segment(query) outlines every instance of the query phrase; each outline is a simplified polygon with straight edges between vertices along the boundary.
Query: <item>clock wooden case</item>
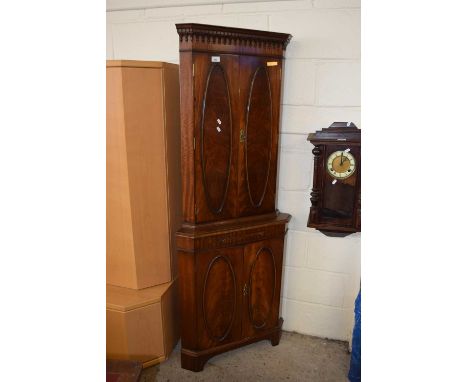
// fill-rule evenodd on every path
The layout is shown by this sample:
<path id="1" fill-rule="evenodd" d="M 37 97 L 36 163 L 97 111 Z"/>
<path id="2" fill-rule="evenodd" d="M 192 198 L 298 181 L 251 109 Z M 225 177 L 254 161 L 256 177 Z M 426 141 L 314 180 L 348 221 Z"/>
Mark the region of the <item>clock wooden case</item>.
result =
<path id="1" fill-rule="evenodd" d="M 282 83 L 283 53 L 291 37 L 287 34 L 198 24 L 176 24 L 180 46 L 181 130 L 183 225 L 176 235 L 180 276 L 181 326 L 182 347 L 181 352 L 182 367 L 194 371 L 201 371 L 206 361 L 214 355 L 258 340 L 269 339 L 274 346 L 279 343 L 282 321 L 279 314 L 284 237 L 290 216 L 276 211 L 276 194 L 278 143 Z"/>
<path id="2" fill-rule="evenodd" d="M 360 190 L 361 132 L 353 123 L 341 122 L 334 122 L 331 126 L 309 135 L 307 139 L 315 146 L 312 151 L 314 158 L 313 188 L 311 194 L 311 204 L 307 227 L 315 228 L 329 236 L 345 236 L 361 230 L 361 209 L 360 204 L 361 194 Z"/>

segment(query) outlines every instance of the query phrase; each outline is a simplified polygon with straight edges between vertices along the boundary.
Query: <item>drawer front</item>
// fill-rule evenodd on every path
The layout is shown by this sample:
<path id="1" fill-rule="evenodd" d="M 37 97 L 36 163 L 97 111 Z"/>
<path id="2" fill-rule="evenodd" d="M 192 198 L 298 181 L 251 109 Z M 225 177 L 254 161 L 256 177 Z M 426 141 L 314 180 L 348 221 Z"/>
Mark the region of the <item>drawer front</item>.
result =
<path id="1" fill-rule="evenodd" d="M 254 242 L 281 236 L 282 238 L 286 231 L 284 222 L 282 222 L 277 224 L 265 226 L 260 226 L 249 228 L 245 228 L 221 232 L 217 232 L 205 235 L 197 235 L 195 238 L 178 233 L 176 235 L 177 246 L 178 250 L 192 252 L 200 250 L 205 250 L 245 245 Z"/>

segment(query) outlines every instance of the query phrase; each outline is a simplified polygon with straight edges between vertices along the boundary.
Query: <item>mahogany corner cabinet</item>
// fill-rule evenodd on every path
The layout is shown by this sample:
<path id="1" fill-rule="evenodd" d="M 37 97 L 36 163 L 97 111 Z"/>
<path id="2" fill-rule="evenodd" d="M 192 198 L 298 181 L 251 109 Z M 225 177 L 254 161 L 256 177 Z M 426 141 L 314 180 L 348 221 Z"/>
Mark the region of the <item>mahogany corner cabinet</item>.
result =
<path id="1" fill-rule="evenodd" d="M 288 34 L 190 23 L 176 25 L 180 43 L 181 157 L 183 223 L 176 236 L 179 269 L 182 336 L 181 367 L 194 371 L 201 371 L 209 357 L 260 340 L 270 340 L 273 346 L 279 343 L 283 319 L 279 315 L 284 240 L 290 215 L 276 211 L 277 162 L 283 63 L 283 54 L 292 35 Z"/>

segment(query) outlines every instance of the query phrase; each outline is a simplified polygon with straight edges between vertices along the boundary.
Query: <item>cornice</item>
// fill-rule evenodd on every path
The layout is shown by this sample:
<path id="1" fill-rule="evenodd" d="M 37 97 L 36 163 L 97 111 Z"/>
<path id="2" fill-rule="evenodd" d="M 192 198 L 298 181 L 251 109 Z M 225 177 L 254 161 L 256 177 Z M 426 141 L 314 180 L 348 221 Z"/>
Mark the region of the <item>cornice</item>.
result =
<path id="1" fill-rule="evenodd" d="M 268 47 L 285 49 L 292 37 L 290 34 L 263 31 L 247 29 L 226 27 L 202 24 L 187 23 L 176 24 L 177 31 L 179 35 L 180 42 L 196 42 L 229 45 L 245 45 L 255 47 Z"/>
<path id="2" fill-rule="evenodd" d="M 341 141 L 349 143 L 360 143 L 361 139 L 361 130 L 357 128 L 355 124 L 351 122 L 335 122 L 327 128 L 322 129 L 314 133 L 309 133 L 307 140 L 312 143 L 316 142 L 320 142 Z"/>

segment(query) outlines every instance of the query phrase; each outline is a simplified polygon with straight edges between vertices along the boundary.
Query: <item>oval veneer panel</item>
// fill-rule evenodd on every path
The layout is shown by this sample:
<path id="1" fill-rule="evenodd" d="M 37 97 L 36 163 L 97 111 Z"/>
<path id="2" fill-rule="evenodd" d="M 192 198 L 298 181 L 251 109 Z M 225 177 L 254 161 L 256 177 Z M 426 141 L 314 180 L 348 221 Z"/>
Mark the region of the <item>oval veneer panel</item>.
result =
<path id="1" fill-rule="evenodd" d="M 254 327 L 259 329 L 265 326 L 270 315 L 273 304 L 273 300 L 275 293 L 276 270 L 274 257 L 270 249 L 264 247 L 259 250 L 256 255 L 256 258 L 251 268 L 249 285 L 250 293 L 249 312 L 251 321 Z"/>
<path id="2" fill-rule="evenodd" d="M 246 129 L 246 148 L 245 155 L 248 191 L 251 203 L 255 207 L 260 207 L 264 198 L 268 182 L 272 147 L 272 101 L 271 96 L 270 83 L 267 71 L 264 66 L 260 66 L 256 70 L 251 82 L 249 97 L 247 108 Z"/>
<path id="3" fill-rule="evenodd" d="M 218 214 L 222 211 L 226 200 L 228 188 L 232 150 L 232 123 L 230 102 L 228 85 L 225 74 L 222 68 L 219 64 L 213 64 L 210 69 L 207 78 L 203 103 L 203 108 L 201 130 L 201 160 L 204 189 L 207 203 L 209 208 L 213 213 Z"/>
<path id="4" fill-rule="evenodd" d="M 236 300 L 236 283 L 234 271 L 230 262 L 225 256 L 217 256 L 211 261 L 206 274 L 202 296 L 203 306 L 203 317 L 208 334 L 211 339 L 218 342 L 223 341 L 227 336 L 231 330 L 235 315 L 237 301 Z"/>

